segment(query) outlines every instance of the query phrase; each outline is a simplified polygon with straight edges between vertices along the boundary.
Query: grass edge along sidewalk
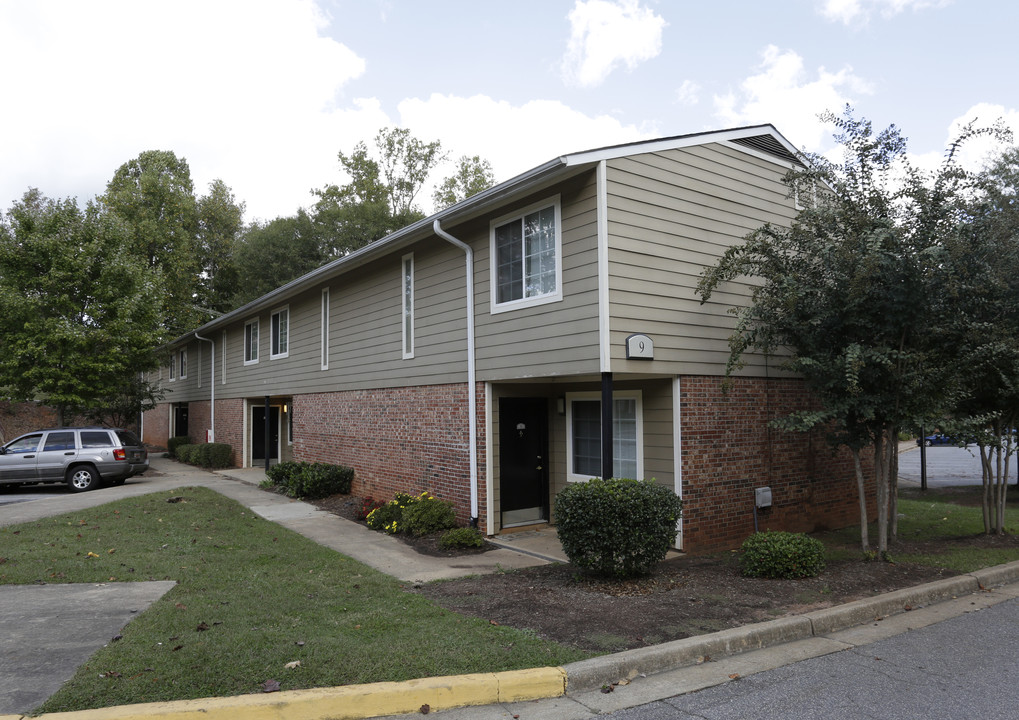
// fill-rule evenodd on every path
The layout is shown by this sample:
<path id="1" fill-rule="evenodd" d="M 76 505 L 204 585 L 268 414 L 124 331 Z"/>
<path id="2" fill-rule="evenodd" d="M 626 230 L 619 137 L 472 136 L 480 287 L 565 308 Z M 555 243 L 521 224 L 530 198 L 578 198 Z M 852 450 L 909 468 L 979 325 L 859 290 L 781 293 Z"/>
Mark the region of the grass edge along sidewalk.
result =
<path id="1" fill-rule="evenodd" d="M 8 560 L 0 565 L 0 584 L 104 582 L 127 580 L 176 580 L 177 586 L 124 627 L 120 638 L 97 651 L 57 693 L 35 711 L 49 713 L 139 703 L 261 693 L 271 679 L 284 691 L 562 665 L 590 654 L 538 638 L 534 633 L 451 613 L 418 594 L 406 592 L 398 581 L 261 517 L 240 504 L 206 488 L 187 487 L 137 497 L 0 529 L 0 546 Z"/>

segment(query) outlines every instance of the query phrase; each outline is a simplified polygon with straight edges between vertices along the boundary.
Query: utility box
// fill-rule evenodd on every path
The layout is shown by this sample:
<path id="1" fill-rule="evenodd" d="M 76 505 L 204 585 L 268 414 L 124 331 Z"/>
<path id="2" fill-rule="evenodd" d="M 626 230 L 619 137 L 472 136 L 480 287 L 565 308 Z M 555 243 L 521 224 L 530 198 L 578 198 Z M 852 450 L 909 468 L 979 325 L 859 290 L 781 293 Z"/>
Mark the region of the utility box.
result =
<path id="1" fill-rule="evenodd" d="M 755 506 L 758 508 L 766 508 L 772 506 L 772 491 L 770 487 L 761 487 L 755 489 Z"/>

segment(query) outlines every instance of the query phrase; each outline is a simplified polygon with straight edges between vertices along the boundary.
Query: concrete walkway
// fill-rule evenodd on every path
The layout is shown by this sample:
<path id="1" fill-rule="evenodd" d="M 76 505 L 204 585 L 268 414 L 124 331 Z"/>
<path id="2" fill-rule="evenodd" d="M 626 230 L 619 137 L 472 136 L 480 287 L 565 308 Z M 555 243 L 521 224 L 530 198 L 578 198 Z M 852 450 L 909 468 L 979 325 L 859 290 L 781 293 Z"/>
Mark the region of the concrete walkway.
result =
<path id="1" fill-rule="evenodd" d="M 810 613 L 600 657 L 561 667 L 311 690 L 129 706 L 59 714 L 60 720 L 129 720 L 147 718 L 229 720 L 240 717 L 273 717 L 281 720 L 378 717 L 418 712 L 426 704 L 431 711 L 470 706 L 441 713 L 445 719 L 481 720 L 518 716 L 536 720 L 577 720 L 726 681 L 730 678 L 851 647 L 1019 596 L 1019 564 L 1015 563 Z M 499 538 L 500 548 L 480 555 L 450 559 L 419 555 L 400 541 L 301 502 L 257 489 L 264 473 L 249 469 L 211 473 L 156 457 L 148 474 L 115 488 L 0 506 L 0 527 L 67 513 L 124 497 L 193 486 L 207 487 L 247 506 L 261 516 L 411 584 L 566 560 L 553 530 L 521 532 Z M 22 627 L 24 631 L 0 634 L 0 656 L 16 658 L 28 642 L 45 651 L 35 671 L 5 685 L 30 688 L 32 675 L 56 677 L 58 687 L 90 653 L 110 637 L 109 624 L 119 627 L 135 612 L 161 596 L 172 584 L 138 590 L 143 594 L 121 602 L 73 604 L 74 612 L 67 612 L 77 593 L 94 591 L 91 586 L 0 586 L 0 609 L 21 608 L 22 616 L 0 615 L 0 627 Z M 0 685 L 0 712 L 24 712 L 38 705 L 54 690 L 40 682 L 35 690 L 42 697 L 6 693 Z M 97 638 L 64 644 L 69 628 L 92 623 L 88 608 L 102 607 L 108 621 Z M 59 652 L 67 644 L 74 644 L 76 654 Z M 0 677 L 13 678 L 1 663 Z M 603 693 L 602 687 L 615 687 L 617 692 Z"/>

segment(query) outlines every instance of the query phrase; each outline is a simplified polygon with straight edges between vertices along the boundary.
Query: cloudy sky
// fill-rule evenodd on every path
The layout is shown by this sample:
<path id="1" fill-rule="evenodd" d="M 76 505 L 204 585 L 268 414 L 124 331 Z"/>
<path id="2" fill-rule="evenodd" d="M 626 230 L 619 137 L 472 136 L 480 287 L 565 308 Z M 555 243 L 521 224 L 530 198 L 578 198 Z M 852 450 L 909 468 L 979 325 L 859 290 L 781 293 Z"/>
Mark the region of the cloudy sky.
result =
<path id="1" fill-rule="evenodd" d="M 0 129 L 0 211 L 34 186 L 51 196 L 87 200 L 102 192 L 118 166 L 147 150 L 171 150 L 188 161 L 199 194 L 219 177 L 247 204 L 247 220 L 289 215 L 312 202 L 311 188 L 345 181 L 336 157 L 385 126 L 404 126 L 422 140 L 440 140 L 452 158 L 477 154 L 490 161 L 500 181 L 563 154 L 635 140 L 770 122 L 795 146 L 812 152 L 829 152 L 834 142 L 816 115 L 851 104 L 878 127 L 898 124 L 920 162 L 936 162 L 957 125 L 974 117 L 988 123 L 1000 117 L 1019 133 L 1019 86 L 1015 79 L 1019 3 L 1003 0 L 725 0 L 707 3 L 684 0 L 5 0 L 0 0 Z M 421 197 L 422 210 L 431 211 L 429 198 Z"/>

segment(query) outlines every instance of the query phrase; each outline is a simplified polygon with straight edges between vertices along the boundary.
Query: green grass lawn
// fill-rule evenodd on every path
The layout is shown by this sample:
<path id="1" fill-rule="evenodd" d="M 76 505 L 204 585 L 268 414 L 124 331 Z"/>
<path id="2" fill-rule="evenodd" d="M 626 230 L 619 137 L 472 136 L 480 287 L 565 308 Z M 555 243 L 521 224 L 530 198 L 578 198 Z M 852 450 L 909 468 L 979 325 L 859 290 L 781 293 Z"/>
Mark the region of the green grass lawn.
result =
<path id="1" fill-rule="evenodd" d="M 94 583 L 175 579 L 177 586 L 126 626 L 120 639 L 99 650 L 39 711 L 52 712 L 134 703 L 260 692 L 263 682 L 276 679 L 284 690 L 557 665 L 585 658 L 589 654 L 536 638 L 533 634 L 454 614 L 403 588 L 398 581 L 264 519 L 238 503 L 204 488 L 187 488 L 118 501 L 79 512 L 0 529 L 0 584 L 53 583 Z M 288 670 L 285 665 L 297 661 L 301 666 Z"/>
<path id="2" fill-rule="evenodd" d="M 963 573 L 999 564 L 1019 560 L 1019 545 L 1004 543 L 997 547 L 973 547 L 957 541 L 984 534 L 982 510 L 980 504 L 981 487 L 968 488 L 954 488 L 949 491 L 930 490 L 925 494 L 915 490 L 900 494 L 898 502 L 898 537 L 904 545 L 891 544 L 890 550 L 894 561 L 948 568 Z M 829 558 L 859 557 L 859 525 L 824 534 L 817 536 L 827 545 Z M 1005 526 L 1010 536 L 1019 533 L 1019 496 L 1010 488 L 1005 514 Z M 908 552 L 908 541 L 936 542 L 937 553 L 912 554 Z M 869 526 L 872 546 L 876 538 L 876 522 Z"/>

